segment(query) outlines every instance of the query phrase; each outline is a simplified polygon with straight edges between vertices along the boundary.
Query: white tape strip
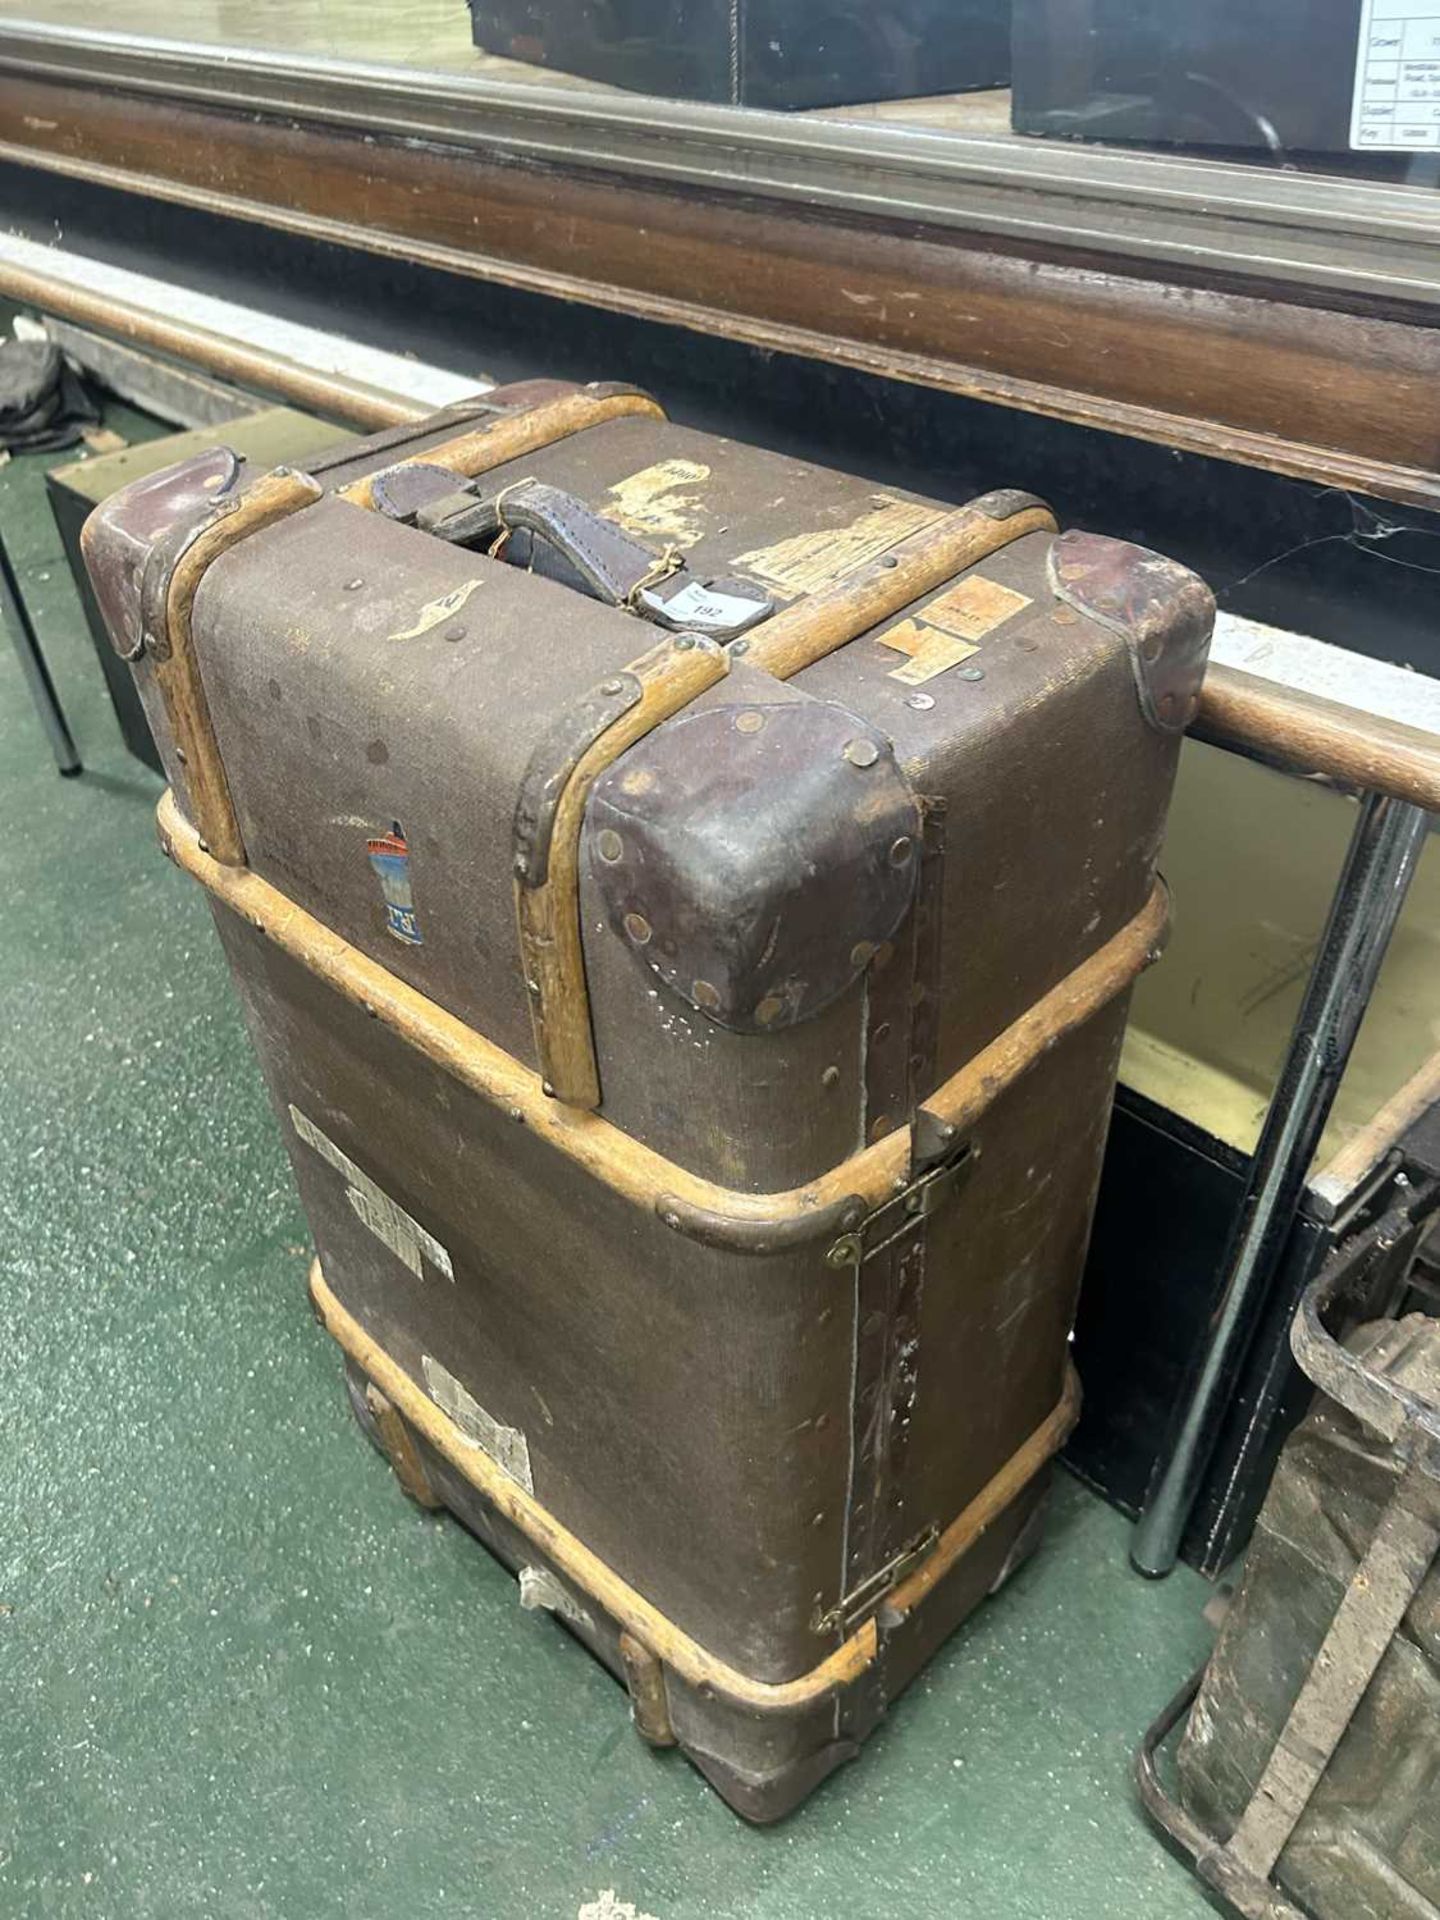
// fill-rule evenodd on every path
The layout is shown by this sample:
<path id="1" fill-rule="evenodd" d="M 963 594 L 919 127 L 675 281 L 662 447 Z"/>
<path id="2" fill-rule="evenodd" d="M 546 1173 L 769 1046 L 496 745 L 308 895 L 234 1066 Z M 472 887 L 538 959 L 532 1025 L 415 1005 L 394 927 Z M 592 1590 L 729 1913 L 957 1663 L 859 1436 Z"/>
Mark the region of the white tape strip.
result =
<path id="1" fill-rule="evenodd" d="M 288 1108 L 297 1135 L 347 1180 L 347 1200 L 363 1224 L 419 1278 L 423 1276 L 422 1253 L 447 1280 L 454 1281 L 453 1265 L 448 1250 L 392 1199 L 319 1128 L 293 1104 Z"/>

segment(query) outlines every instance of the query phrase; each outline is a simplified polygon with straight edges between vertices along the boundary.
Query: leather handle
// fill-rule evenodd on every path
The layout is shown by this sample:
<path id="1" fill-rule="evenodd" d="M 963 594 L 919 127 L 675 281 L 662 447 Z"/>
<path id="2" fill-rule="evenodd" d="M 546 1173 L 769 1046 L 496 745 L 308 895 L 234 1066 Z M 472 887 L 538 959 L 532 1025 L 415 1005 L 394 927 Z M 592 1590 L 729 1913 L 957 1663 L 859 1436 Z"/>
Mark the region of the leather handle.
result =
<path id="1" fill-rule="evenodd" d="M 535 479 L 525 479 L 502 489 L 492 500 L 480 502 L 474 519 L 465 515 L 467 538 L 488 532 L 508 534 L 523 530 L 548 543 L 576 570 L 596 597 L 617 608 L 631 603 L 640 589 L 676 571 L 677 560 L 637 540 L 570 493 Z"/>

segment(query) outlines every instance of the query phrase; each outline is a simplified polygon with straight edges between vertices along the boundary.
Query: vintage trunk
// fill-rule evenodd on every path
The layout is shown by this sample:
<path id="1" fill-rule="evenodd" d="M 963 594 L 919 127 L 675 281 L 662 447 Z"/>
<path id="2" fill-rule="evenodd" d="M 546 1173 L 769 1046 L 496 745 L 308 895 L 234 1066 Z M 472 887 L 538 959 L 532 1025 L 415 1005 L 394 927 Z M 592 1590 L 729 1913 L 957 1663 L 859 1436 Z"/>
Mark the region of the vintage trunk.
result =
<path id="1" fill-rule="evenodd" d="M 415 1497 L 449 1506 L 628 1684 L 641 1732 L 680 1745 L 741 1813 L 777 1818 L 855 1749 L 898 1689 L 1031 1544 L 1046 1471 L 1077 1410 L 1067 1350 L 1131 981 L 1162 944 L 1166 902 L 1154 870 L 1180 739 L 1203 673 L 1213 602 L 1193 575 L 1131 545 L 1066 533 L 1031 496 L 996 492 L 960 510 L 675 426 L 631 389 L 532 383 L 341 452 L 309 475 L 283 470 L 249 483 L 222 451 L 128 491 L 88 523 L 86 555 L 116 645 L 133 659 L 174 789 L 160 811 L 166 850 L 209 888 L 317 1242 L 314 1303 L 348 1356 L 358 1412 Z"/>

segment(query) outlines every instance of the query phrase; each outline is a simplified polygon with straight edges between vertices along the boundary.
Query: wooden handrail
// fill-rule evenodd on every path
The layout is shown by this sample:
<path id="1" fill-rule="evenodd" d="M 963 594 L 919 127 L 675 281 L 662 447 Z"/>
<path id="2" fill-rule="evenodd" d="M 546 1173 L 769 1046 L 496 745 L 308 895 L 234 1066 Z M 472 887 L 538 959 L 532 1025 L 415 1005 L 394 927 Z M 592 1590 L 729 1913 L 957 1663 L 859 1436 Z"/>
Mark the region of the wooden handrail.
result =
<path id="1" fill-rule="evenodd" d="M 1204 680 L 1199 711 L 1190 731 L 1218 746 L 1256 753 L 1299 775 L 1318 775 L 1358 790 L 1380 793 L 1440 813 L 1440 737 L 1217 663 L 1211 663 Z"/>

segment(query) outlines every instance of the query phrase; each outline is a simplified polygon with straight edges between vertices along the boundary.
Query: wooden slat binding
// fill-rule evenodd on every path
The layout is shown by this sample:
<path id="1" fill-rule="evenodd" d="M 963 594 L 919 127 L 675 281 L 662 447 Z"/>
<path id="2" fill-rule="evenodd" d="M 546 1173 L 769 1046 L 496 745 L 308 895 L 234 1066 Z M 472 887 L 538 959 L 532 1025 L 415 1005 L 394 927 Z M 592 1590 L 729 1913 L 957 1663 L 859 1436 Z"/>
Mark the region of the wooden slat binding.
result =
<path id="1" fill-rule="evenodd" d="M 628 748 L 727 674 L 728 655 L 712 642 L 698 642 L 683 636 L 663 642 L 623 670 L 641 684 L 641 697 L 598 735 L 576 764 L 556 801 L 544 878 L 536 885 L 523 875 L 516 880 L 516 911 L 522 962 L 546 1093 L 570 1106 L 587 1112 L 600 1104 L 600 1087 L 585 976 L 579 901 L 579 856 L 585 806 L 596 779 Z"/>
<path id="2" fill-rule="evenodd" d="M 209 567 L 238 542 L 315 501 L 322 491 L 314 480 L 288 468 L 278 468 L 244 490 L 235 509 L 207 526 L 179 556 L 165 594 L 167 651 L 153 659 L 153 673 L 166 710 L 174 745 L 185 769 L 188 803 L 200 838 L 215 859 L 228 866 L 244 866 L 246 856 L 195 653 L 192 629 L 194 598 Z"/>
<path id="3" fill-rule="evenodd" d="M 1032 532 L 1056 532 L 1055 517 L 1040 503 L 1027 504 L 1004 516 L 989 512 L 977 501 L 941 519 L 896 546 L 878 562 L 798 602 L 767 620 L 748 637 L 747 663 L 761 668 L 786 681 L 983 559 Z"/>
<path id="4" fill-rule="evenodd" d="M 664 1669 L 656 1655 L 630 1632 L 622 1630 L 619 1637 L 619 1649 L 632 1706 L 632 1716 L 637 1733 L 650 1745 L 662 1748 L 675 1746 L 676 1738 L 670 1718 L 665 1688 Z"/>
<path id="5" fill-rule="evenodd" d="M 531 1130 L 621 1197 L 657 1215 L 673 1230 L 736 1253 L 754 1256 L 832 1236 L 853 1221 L 840 1217 L 856 1205 L 862 1214 L 893 1196 L 896 1181 L 908 1179 L 912 1153 L 911 1128 L 901 1127 L 797 1189 L 757 1194 L 712 1183 L 635 1140 L 599 1115 L 576 1111 L 546 1097 L 539 1078 L 528 1068 L 335 933 L 254 872 L 223 865 L 201 849 L 197 835 L 168 793 L 158 807 L 158 830 L 165 852 L 225 906 L 350 1004 L 362 1008 L 453 1079 Z M 923 1109 L 937 1123 L 961 1134 L 1058 1043 L 1121 996 L 1162 948 L 1168 918 L 1168 896 L 1159 882 L 1141 912 L 930 1096 Z"/>
<path id="6" fill-rule="evenodd" d="M 512 414 L 495 416 L 471 431 L 393 463 L 398 466 L 423 465 L 443 467 L 462 478 L 472 478 L 606 421 L 638 416 L 664 420 L 664 410 L 650 396 L 633 389 L 596 386 L 579 390 Z M 373 510 L 373 485 L 377 475 L 367 475 L 341 490 L 341 498 Z"/>

